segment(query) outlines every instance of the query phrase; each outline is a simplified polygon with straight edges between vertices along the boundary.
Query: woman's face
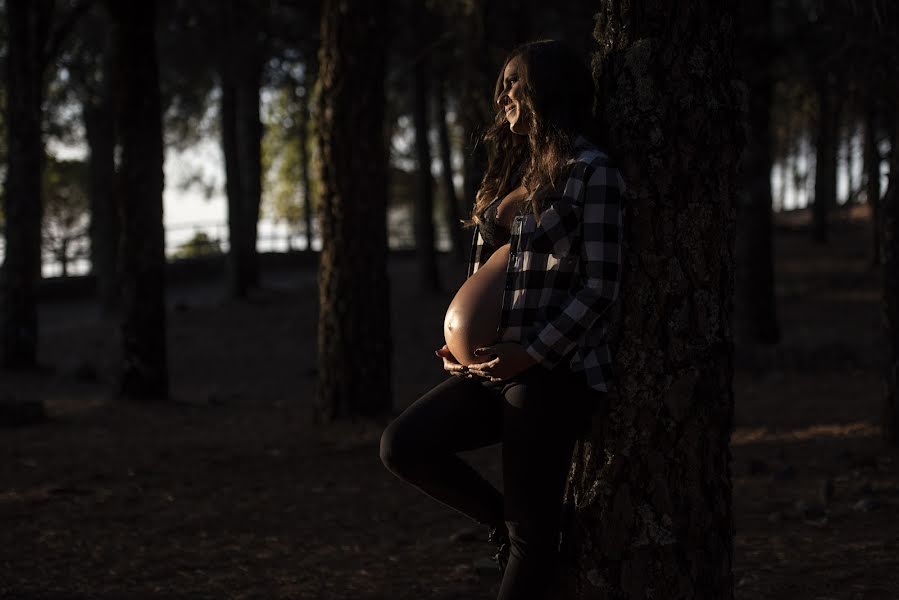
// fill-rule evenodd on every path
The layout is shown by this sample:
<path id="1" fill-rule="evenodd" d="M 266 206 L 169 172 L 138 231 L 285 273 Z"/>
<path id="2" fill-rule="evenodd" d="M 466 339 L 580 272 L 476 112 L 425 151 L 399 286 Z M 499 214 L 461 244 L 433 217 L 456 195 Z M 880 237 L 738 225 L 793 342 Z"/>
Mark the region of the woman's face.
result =
<path id="1" fill-rule="evenodd" d="M 506 119 L 509 123 L 511 132 L 522 135 L 527 134 L 528 126 L 527 119 L 522 118 L 524 108 L 521 103 L 521 97 L 524 85 L 520 76 L 522 63 L 517 55 L 507 63 L 503 73 L 503 85 L 502 92 L 497 100 L 498 105 L 504 108 Z"/>

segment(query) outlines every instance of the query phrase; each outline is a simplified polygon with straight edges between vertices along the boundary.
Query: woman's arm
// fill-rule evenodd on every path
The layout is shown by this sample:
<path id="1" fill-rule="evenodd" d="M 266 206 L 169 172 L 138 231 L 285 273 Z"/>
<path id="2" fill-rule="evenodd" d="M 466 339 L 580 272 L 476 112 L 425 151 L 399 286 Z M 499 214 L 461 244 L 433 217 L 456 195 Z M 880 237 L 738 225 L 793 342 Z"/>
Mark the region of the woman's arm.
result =
<path id="1" fill-rule="evenodd" d="M 611 305 L 618 295 L 622 261 L 621 240 L 623 225 L 623 218 L 620 198 L 624 184 L 617 169 L 606 164 L 604 159 L 598 159 L 584 171 L 585 182 L 582 229 L 582 244 L 580 252 L 580 259 L 584 275 L 581 288 L 573 292 L 563 304 L 557 316 L 541 326 L 523 342 L 528 354 L 546 367 L 552 368 L 573 349 L 579 338 Z"/>

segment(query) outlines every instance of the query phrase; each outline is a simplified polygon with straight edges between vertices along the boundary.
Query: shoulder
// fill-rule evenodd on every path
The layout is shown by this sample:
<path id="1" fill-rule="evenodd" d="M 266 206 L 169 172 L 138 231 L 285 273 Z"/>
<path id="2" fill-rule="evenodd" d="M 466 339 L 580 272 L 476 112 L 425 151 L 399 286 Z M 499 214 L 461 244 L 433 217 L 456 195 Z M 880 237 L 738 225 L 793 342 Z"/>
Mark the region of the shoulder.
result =
<path id="1" fill-rule="evenodd" d="M 578 136 L 575 140 L 573 156 L 570 161 L 572 168 L 571 174 L 584 182 L 590 187 L 601 186 L 605 188 L 614 187 L 623 192 L 625 188 L 625 184 L 617 167 L 609 156 L 604 150 L 582 136 Z"/>

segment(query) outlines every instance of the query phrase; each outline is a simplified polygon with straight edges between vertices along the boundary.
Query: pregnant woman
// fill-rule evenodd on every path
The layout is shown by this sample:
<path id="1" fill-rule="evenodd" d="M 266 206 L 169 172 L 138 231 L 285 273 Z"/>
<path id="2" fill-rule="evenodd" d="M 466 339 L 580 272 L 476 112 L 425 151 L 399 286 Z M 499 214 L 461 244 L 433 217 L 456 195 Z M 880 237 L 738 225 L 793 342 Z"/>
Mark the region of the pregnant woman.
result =
<path id="1" fill-rule="evenodd" d="M 607 407 L 606 394 L 615 379 L 607 339 L 608 309 L 618 295 L 620 273 L 623 181 L 608 156 L 587 138 L 593 121 L 593 80 L 587 67 L 562 43 L 550 40 L 528 43 L 514 50 L 502 67 L 495 90 L 496 119 L 484 136 L 489 151 L 487 168 L 467 224 L 475 227 L 467 278 L 450 305 L 443 325 L 447 344 L 436 352 L 450 376 L 415 401 L 386 428 L 381 437 L 380 457 L 387 468 L 404 481 L 486 527 L 488 539 L 499 547 L 495 558 L 504 572 L 498 599 L 542 598 L 558 556 L 562 496 L 577 434 L 589 429 L 592 413 Z M 502 493 L 456 454 L 502 442 Z"/>

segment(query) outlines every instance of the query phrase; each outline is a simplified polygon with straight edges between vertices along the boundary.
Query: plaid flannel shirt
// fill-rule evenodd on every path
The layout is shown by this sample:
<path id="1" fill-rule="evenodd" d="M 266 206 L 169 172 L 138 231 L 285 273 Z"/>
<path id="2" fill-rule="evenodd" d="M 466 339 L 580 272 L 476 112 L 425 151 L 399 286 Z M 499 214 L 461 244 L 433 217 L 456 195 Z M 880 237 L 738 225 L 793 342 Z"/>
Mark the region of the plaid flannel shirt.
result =
<path id="1" fill-rule="evenodd" d="M 626 187 L 617 168 L 610 164 L 608 156 L 580 135 L 575 139 L 573 164 L 562 193 L 551 196 L 538 224 L 526 203 L 511 225 L 511 246 L 498 335 L 499 341 L 514 341 L 522 344 L 533 358 L 549 369 L 567 358 L 572 372 L 584 372 L 588 386 L 606 393 L 614 376 L 611 354 L 605 336 L 608 324 L 607 311 L 618 295 L 622 260 L 621 241 L 623 220 L 620 198 Z M 495 249 L 487 246 L 477 226 L 473 237 L 467 276 L 471 276 L 484 264 Z"/>

